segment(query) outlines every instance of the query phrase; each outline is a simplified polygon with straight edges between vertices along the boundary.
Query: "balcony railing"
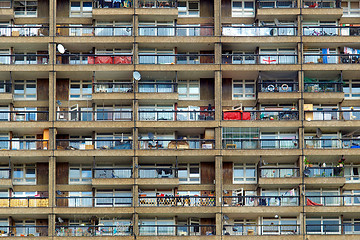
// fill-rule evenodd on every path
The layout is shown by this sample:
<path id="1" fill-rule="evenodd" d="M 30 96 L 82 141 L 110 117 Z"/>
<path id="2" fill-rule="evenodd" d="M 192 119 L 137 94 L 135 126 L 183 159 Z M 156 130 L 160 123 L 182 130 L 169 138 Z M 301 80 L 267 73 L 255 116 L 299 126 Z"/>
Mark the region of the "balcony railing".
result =
<path id="1" fill-rule="evenodd" d="M 297 34 L 297 27 L 293 26 L 222 26 L 222 36 L 243 36 L 247 37 L 256 36 L 296 36 Z"/>
<path id="2" fill-rule="evenodd" d="M 360 204 L 360 195 L 336 195 L 320 196 L 316 196 L 306 195 L 306 205 L 309 206 L 359 206 Z"/>
<path id="3" fill-rule="evenodd" d="M 56 226 L 55 231 L 55 236 L 62 237 L 84 237 L 105 236 L 103 237 L 110 236 L 125 236 L 132 235 L 133 233 L 133 226 L 131 225 L 123 225 L 119 224 L 121 225 L 101 225 L 73 226 L 75 225 L 69 226 Z"/>
<path id="4" fill-rule="evenodd" d="M 130 26 L 60 26 L 62 27 L 57 27 L 57 35 L 60 36 L 77 36 L 75 37 L 82 36 L 132 36 L 133 28 Z"/>
<path id="5" fill-rule="evenodd" d="M 255 111 L 227 111 L 223 112 L 223 120 L 267 120 L 282 121 L 295 120 L 299 120 L 299 111 L 295 110 L 284 111 L 278 110 L 261 110 L 257 111 L 253 110 Z"/>
<path id="6" fill-rule="evenodd" d="M 94 64 L 132 64 L 132 58 L 133 60 L 132 54 L 62 54 L 58 54 L 57 57 L 57 64 L 69 64 L 73 65 Z"/>
<path id="7" fill-rule="evenodd" d="M 57 139 L 56 142 L 57 148 L 55 149 L 60 150 L 95 150 L 93 149 L 102 150 L 115 150 L 132 149 L 132 140 L 118 139 L 107 139 L 109 140 L 103 139 L 105 140 L 83 139 L 72 140 L 66 139 Z"/>
<path id="8" fill-rule="evenodd" d="M 294 81 L 290 82 L 281 81 L 277 82 L 273 81 L 267 81 L 265 82 L 259 82 L 258 85 L 258 92 L 279 92 L 283 93 L 288 92 L 298 92 L 299 87 L 299 83 Z"/>
<path id="9" fill-rule="evenodd" d="M 207 235 L 207 236 L 216 234 L 216 226 L 214 225 L 139 225 L 139 230 L 140 236 L 186 236 L 203 235 Z"/>
<path id="10" fill-rule="evenodd" d="M 312 235 L 316 234 L 317 235 L 334 235 L 359 234 L 359 231 L 357 231 L 358 225 L 357 223 L 350 223 L 352 222 L 342 224 L 338 223 L 335 224 L 334 222 L 338 222 L 338 220 L 333 219 L 335 220 L 328 220 L 327 222 L 329 223 L 317 224 L 309 224 L 307 223 L 305 227 L 306 234 Z M 319 222 L 318 220 L 314 220 L 314 221 Z M 327 221 L 325 219 L 324 222 L 326 222 Z"/>
<path id="11" fill-rule="evenodd" d="M 300 169 L 296 167 L 290 168 L 289 167 L 283 168 L 271 168 L 263 167 L 265 168 L 260 168 L 260 177 L 263 178 L 289 178 L 300 177 Z"/>
<path id="12" fill-rule="evenodd" d="M 223 225 L 224 228 L 223 233 L 225 235 L 299 235 L 300 233 L 300 225 L 288 225 L 284 224 L 280 225 L 276 224 L 261 225 L 249 224 L 237 224 L 233 225 Z"/>
<path id="13" fill-rule="evenodd" d="M 132 198 L 131 196 L 123 197 L 76 197 L 69 196 L 71 197 L 56 197 L 57 206 L 60 207 L 114 207 L 131 207 L 132 205 Z"/>
<path id="14" fill-rule="evenodd" d="M 28 207 L 26 208 L 33 207 L 48 207 L 49 205 L 48 198 L 46 197 L 0 197 L 0 208 L 3 207 Z"/>
<path id="15" fill-rule="evenodd" d="M 184 207 L 204 207 L 215 206 L 215 197 L 207 196 L 175 196 L 167 196 L 145 197 L 141 197 L 140 195 L 139 200 L 139 206 L 144 206 L 165 207 L 173 207 L 177 206 Z"/>
<path id="16" fill-rule="evenodd" d="M 8 36 L 22 37 L 24 36 L 29 37 L 38 36 L 48 36 L 48 31 L 49 27 L 43 26 L 0 26 L 0 35 L 1 37 Z M 2 3 L 1 1 L 0 4 Z M 1 10 L 1 6 L 0 8 Z"/>
<path id="17" fill-rule="evenodd" d="M 139 149 L 142 149 L 171 150 L 196 149 L 214 149 L 215 141 L 216 140 L 198 139 L 158 139 L 154 140 L 139 140 Z"/>
<path id="18" fill-rule="evenodd" d="M 132 111 L 110 110 L 99 110 L 95 111 L 57 111 L 57 120 L 60 121 L 131 121 L 132 119 Z"/>
<path id="19" fill-rule="evenodd" d="M 344 177 L 344 172 L 342 167 L 308 167 L 307 167 L 305 172 L 304 170 L 304 175 L 307 177 L 328 177 L 326 178 L 333 177 Z"/>
<path id="20" fill-rule="evenodd" d="M 222 63 L 225 64 L 297 64 L 297 55 L 295 54 L 223 54 L 222 57 Z"/>
<path id="21" fill-rule="evenodd" d="M 95 82 L 94 84 L 93 82 L 94 88 L 94 93 L 129 93 L 133 92 L 133 85 L 132 83 L 128 83 L 110 82 Z"/>
<path id="22" fill-rule="evenodd" d="M 48 64 L 49 56 L 48 54 L 0 54 L 0 64 Z"/>
<path id="23" fill-rule="evenodd" d="M 0 121 L 48 121 L 48 116 L 49 112 L 47 111 L 4 111 L 0 110 Z"/>
<path id="24" fill-rule="evenodd" d="M 304 53 L 304 63 L 311 64 L 336 64 L 340 63 L 345 64 L 356 64 L 360 63 L 360 54 L 312 54 Z"/>
<path id="25" fill-rule="evenodd" d="M 200 111 L 192 110 L 194 111 L 164 110 L 139 110 L 139 120 L 142 121 L 205 121 L 214 120 L 215 118 L 215 111 Z"/>
<path id="26" fill-rule="evenodd" d="M 171 64 L 169 65 L 176 64 L 213 64 L 214 62 L 214 54 L 149 54 L 139 53 L 139 57 L 138 55 L 140 65 L 141 64 Z"/>
<path id="27" fill-rule="evenodd" d="M 29 140 L 31 139 L 21 140 L 11 139 L 13 140 L 0 140 L 0 150 L 47 150 L 48 148 L 48 140 L 37 139 Z"/>
<path id="28" fill-rule="evenodd" d="M 138 92 L 141 93 L 176 93 L 177 91 L 177 83 L 173 82 L 138 82 Z"/>
<path id="29" fill-rule="evenodd" d="M 360 140 L 359 138 L 349 139 L 339 139 L 335 138 L 331 139 L 327 139 L 304 139 L 306 148 L 329 149 L 337 149 L 356 148 L 360 148 Z"/>
<path id="30" fill-rule="evenodd" d="M 299 206 L 299 196 L 224 196 L 223 199 L 223 206 L 237 206 L 235 207 L 244 206 L 252 207 L 263 206 L 267 206 L 271 207 L 276 206 Z"/>
<path id="31" fill-rule="evenodd" d="M 110 0 L 110 1 L 95 0 L 93 6 L 95 8 L 131 8 L 132 6 L 133 5 L 131 0 L 121 1 Z"/>
<path id="32" fill-rule="evenodd" d="M 309 83 L 311 82 L 305 82 L 304 85 L 304 92 L 311 92 L 315 93 L 320 92 L 343 92 L 343 83 L 341 82 L 315 82 Z"/>
<path id="33" fill-rule="evenodd" d="M 44 225 L 17 225 L 13 226 L 1 226 L 1 231 L 3 231 L 2 235 L 0 236 L 7 236 L 26 237 L 35 237 L 48 236 L 48 226 Z"/>
<path id="34" fill-rule="evenodd" d="M 297 1 L 289 0 L 258 0 L 257 3 L 257 7 L 260 8 L 297 8 Z"/>
<path id="35" fill-rule="evenodd" d="M 132 178 L 132 168 L 94 168 L 94 178 L 97 179 L 105 179 L 124 178 Z"/>
<path id="36" fill-rule="evenodd" d="M 336 109 L 332 110 L 325 110 L 309 111 L 305 111 L 305 116 L 311 120 L 318 121 L 338 120 L 348 120 L 346 121 L 353 120 L 360 120 L 360 110 L 339 110 Z M 309 117 L 312 116 L 312 119 Z"/>
<path id="37" fill-rule="evenodd" d="M 177 1 L 175 0 L 139 0 L 139 8 L 176 8 L 177 6 Z"/>
<path id="38" fill-rule="evenodd" d="M 234 138 L 230 139 L 223 139 L 223 149 L 295 149 L 299 148 L 298 143 L 298 139 L 237 139 Z"/>
<path id="39" fill-rule="evenodd" d="M 303 1 L 303 8 L 327 8 L 325 9 L 334 8 L 341 8 L 341 1 L 337 0 L 314 0 L 308 1 L 310 0 L 307 0 Z"/>
<path id="40" fill-rule="evenodd" d="M 154 168 L 150 167 L 140 167 L 139 170 L 139 178 L 177 178 L 178 176 L 178 168 L 168 167 L 158 167 Z"/>
<path id="41" fill-rule="evenodd" d="M 358 36 L 359 34 L 360 28 L 356 26 L 308 26 L 304 26 L 303 29 L 303 35 L 306 36 Z"/>
<path id="42" fill-rule="evenodd" d="M 193 36 L 213 36 L 214 34 L 214 27 L 212 26 L 180 26 L 140 26 L 138 27 L 139 31 L 139 36 Z"/>

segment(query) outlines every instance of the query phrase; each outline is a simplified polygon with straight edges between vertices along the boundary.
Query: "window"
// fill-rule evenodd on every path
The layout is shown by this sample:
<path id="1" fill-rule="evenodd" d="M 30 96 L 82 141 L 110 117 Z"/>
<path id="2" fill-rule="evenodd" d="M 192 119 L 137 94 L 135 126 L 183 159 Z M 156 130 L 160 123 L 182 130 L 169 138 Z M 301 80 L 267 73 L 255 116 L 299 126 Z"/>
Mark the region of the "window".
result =
<path id="1" fill-rule="evenodd" d="M 280 217 L 275 219 L 267 218 L 263 218 L 262 221 L 263 226 L 262 229 L 262 234 L 265 235 L 270 235 L 279 234 L 283 235 L 290 234 L 298 234 L 300 229 L 298 228 L 297 223 L 297 219 L 295 218 L 286 218 Z"/>
<path id="2" fill-rule="evenodd" d="M 172 50 L 161 50 L 154 49 L 150 50 L 139 50 L 139 64 L 174 64 L 175 62 L 174 51 Z"/>
<path id="3" fill-rule="evenodd" d="M 345 174 L 346 182 L 359 182 L 360 180 L 360 165 L 345 165 Z"/>
<path id="4" fill-rule="evenodd" d="M 343 230 L 345 234 L 360 234 L 360 219 L 348 219 L 344 218 L 343 223 L 344 227 L 344 230 Z"/>
<path id="5" fill-rule="evenodd" d="M 8 219 L 0 219 L 0 231 L 2 231 L 2 235 L 0 236 L 10 236 L 10 234 L 8 226 L 10 225 Z"/>
<path id="6" fill-rule="evenodd" d="M 343 17 L 359 17 L 360 15 L 360 3 L 359 1 L 343 0 L 341 2 L 341 6 L 343 10 Z"/>
<path id="7" fill-rule="evenodd" d="M 69 36 L 93 36 L 93 27 L 88 25 L 76 24 L 69 24 Z M 60 34 L 65 36 L 65 35 L 62 31 L 61 33 L 60 31 L 59 36 Z M 60 30 L 61 32 L 61 29 Z"/>
<path id="8" fill-rule="evenodd" d="M 280 48 L 276 49 L 260 49 L 260 55 L 261 53 L 260 60 L 260 64 L 296 64 L 297 58 L 295 49 L 287 49 Z"/>
<path id="9" fill-rule="evenodd" d="M 254 11 L 254 1 L 248 1 L 240 0 L 242 1 L 234 0 L 232 2 L 232 17 L 250 17 L 254 16 L 255 12 Z"/>
<path id="10" fill-rule="evenodd" d="M 31 185 L 35 185 L 36 183 L 36 169 L 35 164 L 18 164 L 13 166 L 13 183 L 19 185 L 27 184 Z"/>
<path id="11" fill-rule="evenodd" d="M 9 141 L 8 141 L 10 138 L 9 134 L 0 134 L 0 150 L 8 150 L 9 148 Z"/>
<path id="12" fill-rule="evenodd" d="M 234 164 L 233 171 L 233 179 L 234 183 L 256 183 L 257 179 L 256 174 L 256 165 L 254 164 L 250 164 L 244 163 L 242 164 Z"/>
<path id="13" fill-rule="evenodd" d="M 200 64 L 200 59 L 199 52 L 179 52 L 176 58 L 176 63 L 179 64 Z M 202 60 L 201 63 L 212 63 L 212 56 L 201 56 Z"/>
<path id="14" fill-rule="evenodd" d="M 36 226 L 36 224 L 34 220 L 24 220 L 20 221 L 15 221 L 15 228 L 16 236 L 30 236 L 30 234 L 33 236 L 37 236 L 41 235 L 37 231 L 36 232 L 37 228 L 33 226 Z"/>
<path id="15" fill-rule="evenodd" d="M 69 184 L 91 184 L 92 178 L 92 173 L 91 166 L 87 165 L 85 165 L 79 164 L 81 165 L 76 165 L 70 166 L 69 171 Z"/>
<path id="16" fill-rule="evenodd" d="M 17 100 L 36 100 L 37 98 L 37 85 L 36 80 L 15 80 L 14 93 L 14 99 Z"/>
<path id="17" fill-rule="evenodd" d="M 105 179 L 116 178 L 131 178 L 132 176 L 132 169 L 130 165 L 124 165 L 126 166 L 121 165 L 111 164 L 97 164 L 94 173 L 95 174 L 94 178 L 101 178 Z"/>
<path id="18" fill-rule="evenodd" d="M 174 106 L 172 105 L 166 105 L 154 104 L 156 105 L 139 106 L 139 120 L 142 121 L 146 120 L 149 121 L 161 121 L 165 120 L 172 121 L 174 120 L 174 111 Z M 163 113 L 161 112 L 164 111 Z"/>
<path id="19" fill-rule="evenodd" d="M 141 168 L 139 170 L 139 178 L 172 178 L 175 176 L 173 170 L 173 165 L 171 164 L 141 164 Z"/>
<path id="20" fill-rule="evenodd" d="M 322 63 L 327 64 L 338 63 L 338 56 L 336 56 L 337 52 L 337 50 L 336 49 L 322 48 L 323 49 L 318 48 L 316 49 L 310 49 L 304 50 L 304 63 Z M 322 54 L 326 54 L 322 56 L 321 57 Z M 333 56 L 328 56 L 330 55 L 335 55 Z"/>
<path id="21" fill-rule="evenodd" d="M 7 56 L 5 55 L 10 55 L 11 53 L 10 54 L 10 49 L 0 49 L 0 64 L 10 64 L 11 56 Z M 1 90 L 3 89 L 2 85 L 1 87 Z M 2 91 L 0 91 L 2 92 L 4 91 Z"/>
<path id="22" fill-rule="evenodd" d="M 297 135 L 296 133 L 288 133 L 275 132 L 271 133 L 261 133 L 261 148 L 266 149 L 274 149 L 279 148 L 283 149 L 290 148 L 288 149 L 294 148 L 298 148 Z"/>
<path id="23" fill-rule="evenodd" d="M 91 17 L 92 15 L 92 2 L 90 1 L 73 1 L 71 2 L 70 3 L 70 17 Z"/>
<path id="24" fill-rule="evenodd" d="M 92 207 L 92 192 L 69 192 L 69 196 L 68 205 L 70 207 Z"/>
<path id="25" fill-rule="evenodd" d="M 187 183 L 192 184 L 200 183 L 200 168 L 199 164 L 193 164 L 187 163 L 189 164 L 179 164 L 178 171 L 178 175 L 180 183 L 183 184 Z"/>
<path id="26" fill-rule="evenodd" d="M 121 190 L 116 189 L 112 190 L 97 190 L 95 194 L 96 198 L 95 199 L 95 206 L 98 207 L 110 207 L 127 206 L 131 206 L 132 204 L 132 191 L 130 190 Z"/>
<path id="27" fill-rule="evenodd" d="M 79 99 L 77 100 L 86 99 L 91 99 L 92 95 L 92 85 L 91 80 L 71 80 L 70 83 L 70 99 Z"/>
<path id="28" fill-rule="evenodd" d="M 95 148 L 98 149 L 131 149 L 132 147 L 130 140 L 131 136 L 129 133 L 97 133 L 96 136 L 96 144 Z"/>
<path id="29" fill-rule="evenodd" d="M 309 22 L 305 22 L 303 23 L 304 29 L 303 27 L 304 35 L 307 36 L 326 36 L 330 35 L 331 36 L 338 35 L 338 30 L 339 30 L 336 26 L 338 25 L 336 21 L 313 21 Z M 335 28 L 330 28 L 333 27 Z"/>
<path id="30" fill-rule="evenodd" d="M 16 113 L 13 113 L 14 120 L 17 121 L 37 121 L 37 112 L 36 114 L 37 108 L 31 107 L 24 107 L 22 108 L 14 108 L 14 111 L 16 111 Z"/>
<path id="31" fill-rule="evenodd" d="M 38 2 L 33 0 L 15 0 L 14 3 L 14 11 L 15 17 L 37 17 L 37 8 Z"/>
<path id="32" fill-rule="evenodd" d="M 360 80 L 355 80 L 356 79 L 352 80 L 345 80 L 344 83 L 343 87 L 343 91 L 345 94 L 345 98 L 360 98 Z"/>
<path id="33" fill-rule="evenodd" d="M 351 205 L 356 206 L 360 205 L 360 190 L 347 190 L 349 191 L 345 191 L 344 190 L 343 195 L 347 196 L 344 199 L 344 204 L 345 206 L 349 206 Z"/>
<path id="34" fill-rule="evenodd" d="M 147 235 L 153 236 L 154 235 L 162 235 L 164 236 L 175 235 L 175 227 L 172 225 L 175 225 L 175 220 L 173 219 L 160 219 L 157 218 L 153 219 L 145 219 L 139 220 L 140 224 L 139 225 L 139 229 L 140 235 L 146 236 Z"/>
<path id="35" fill-rule="evenodd" d="M 141 92 L 152 93 L 150 92 L 165 93 L 170 93 L 174 92 L 173 81 L 171 80 L 144 80 L 147 82 L 139 82 L 138 85 L 138 91 Z"/>
<path id="36" fill-rule="evenodd" d="M 153 22 L 140 22 L 139 25 L 139 35 L 142 36 L 174 36 L 174 23 L 172 22 L 165 22 L 155 21 Z"/>
<path id="37" fill-rule="evenodd" d="M 321 217 L 317 218 L 306 218 L 306 233 L 309 234 L 340 234 L 340 223 L 339 218 L 330 218 Z"/>
<path id="38" fill-rule="evenodd" d="M 266 206 L 299 206 L 299 198 L 297 197 L 298 193 L 299 192 L 295 189 L 280 189 L 266 190 L 262 189 L 261 194 L 261 196 L 265 196 L 267 197 L 260 200 L 259 205 Z"/>
<path id="39" fill-rule="evenodd" d="M 99 106 L 98 104 L 96 111 L 96 121 L 101 121 L 105 120 L 107 121 L 111 120 L 114 121 L 127 120 L 131 120 L 132 118 L 132 107 L 130 106 Z"/>
<path id="40" fill-rule="evenodd" d="M 178 15 L 182 17 L 200 17 L 200 2 L 198 1 L 179 1 L 178 4 Z"/>
<path id="41" fill-rule="evenodd" d="M 118 236 L 131 235 L 132 233 L 132 222 L 129 220 L 123 219 L 119 219 L 113 218 L 115 219 L 100 219 L 99 222 L 99 231 L 101 234 L 101 236 Z"/>
<path id="42" fill-rule="evenodd" d="M 200 100 L 200 81 L 198 80 L 179 80 L 178 83 L 178 88 L 179 100 Z"/>
<path id="43" fill-rule="evenodd" d="M 232 85 L 232 98 L 235 99 L 251 98 L 255 98 L 255 81 L 253 80 L 233 80 Z"/>

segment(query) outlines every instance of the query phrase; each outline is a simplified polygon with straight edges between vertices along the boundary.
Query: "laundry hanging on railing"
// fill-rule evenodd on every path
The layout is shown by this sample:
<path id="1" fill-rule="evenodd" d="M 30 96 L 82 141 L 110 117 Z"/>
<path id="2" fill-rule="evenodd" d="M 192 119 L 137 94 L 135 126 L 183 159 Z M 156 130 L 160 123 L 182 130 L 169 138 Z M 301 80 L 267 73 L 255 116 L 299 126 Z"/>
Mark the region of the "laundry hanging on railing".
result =
<path id="1" fill-rule="evenodd" d="M 355 49 L 348 47 L 344 47 L 344 54 L 360 54 L 360 50 L 359 49 Z"/>
<path id="2" fill-rule="evenodd" d="M 323 48 L 322 50 L 322 54 L 324 54 L 322 58 L 323 58 L 323 63 L 326 64 L 328 63 L 328 59 L 330 52 L 329 48 Z"/>

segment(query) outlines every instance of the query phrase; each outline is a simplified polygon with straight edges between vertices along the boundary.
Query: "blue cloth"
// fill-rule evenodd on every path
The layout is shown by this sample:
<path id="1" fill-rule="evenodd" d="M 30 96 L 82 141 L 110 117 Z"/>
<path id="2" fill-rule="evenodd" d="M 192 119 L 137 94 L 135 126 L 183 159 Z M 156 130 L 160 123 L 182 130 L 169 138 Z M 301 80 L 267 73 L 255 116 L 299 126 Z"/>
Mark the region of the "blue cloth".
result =
<path id="1" fill-rule="evenodd" d="M 323 56 L 323 62 L 324 64 L 328 63 L 328 55 L 327 57 L 328 52 L 328 48 L 323 48 L 322 50 L 322 54 L 326 54 L 326 56 Z"/>

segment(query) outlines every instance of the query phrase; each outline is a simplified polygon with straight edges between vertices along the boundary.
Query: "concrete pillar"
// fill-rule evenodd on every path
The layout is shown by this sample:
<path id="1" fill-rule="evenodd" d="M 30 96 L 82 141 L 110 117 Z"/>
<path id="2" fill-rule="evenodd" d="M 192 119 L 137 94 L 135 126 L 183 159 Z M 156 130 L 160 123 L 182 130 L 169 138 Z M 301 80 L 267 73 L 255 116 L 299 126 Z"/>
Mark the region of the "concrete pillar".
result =
<path id="1" fill-rule="evenodd" d="M 133 20 L 133 35 L 135 36 L 139 36 L 139 32 L 138 28 L 139 22 L 138 15 L 134 15 Z M 138 0 L 134 0 L 136 1 Z M 135 5 L 135 2 L 134 3 Z"/>
<path id="2" fill-rule="evenodd" d="M 137 184 L 138 172 L 138 157 L 133 157 L 133 178 L 134 182 L 133 189 L 133 204 L 135 207 L 139 206 L 139 197 L 138 199 L 139 193 L 139 188 Z"/>
<path id="3" fill-rule="evenodd" d="M 56 205 L 56 193 L 55 195 L 56 189 L 56 157 L 52 157 L 54 156 L 50 157 L 49 158 L 49 182 L 48 186 L 49 202 L 49 207 L 55 207 Z"/>
<path id="4" fill-rule="evenodd" d="M 56 36 L 56 11 L 57 1 L 55 0 L 50 0 L 49 3 L 49 37 Z"/>
<path id="5" fill-rule="evenodd" d="M 133 45 L 133 64 L 139 64 L 138 53 L 138 43 L 135 42 Z M 136 68 L 133 69 L 136 70 Z"/>
<path id="6" fill-rule="evenodd" d="M 215 156 L 215 184 L 216 206 L 221 206 L 223 201 L 222 197 L 223 193 L 223 186 L 222 188 L 223 180 L 223 161 L 222 156 Z"/>
<path id="7" fill-rule="evenodd" d="M 221 71 L 215 71 L 215 81 L 214 88 L 215 106 L 215 120 L 217 121 L 221 121 L 222 119 L 222 75 Z"/>
<path id="8" fill-rule="evenodd" d="M 133 148 L 134 150 L 139 149 L 138 133 L 138 128 L 134 128 L 133 131 Z"/>
<path id="9" fill-rule="evenodd" d="M 221 34 L 221 0 L 214 0 L 214 35 L 216 36 L 220 36 Z"/>
<path id="10" fill-rule="evenodd" d="M 56 102 L 56 72 L 52 71 L 50 71 L 49 74 L 49 120 L 50 122 L 55 121 L 56 121 L 56 107 L 57 109 Z M 51 44 L 50 45 L 51 47 Z"/>
<path id="11" fill-rule="evenodd" d="M 223 222 L 222 215 L 221 213 L 216 213 L 216 220 L 215 218 L 216 226 L 216 235 L 222 235 Z"/>
<path id="12" fill-rule="evenodd" d="M 55 226 L 56 218 L 55 214 L 52 213 L 48 215 L 48 236 L 55 236 Z"/>
<path id="13" fill-rule="evenodd" d="M 222 62 L 222 44 L 220 43 L 215 43 L 215 47 L 214 51 L 215 57 L 215 64 L 221 64 Z"/>
<path id="14" fill-rule="evenodd" d="M 134 213 L 133 216 L 133 233 L 135 236 L 135 240 L 137 235 L 138 237 L 139 235 L 139 218 L 137 213 Z"/>

